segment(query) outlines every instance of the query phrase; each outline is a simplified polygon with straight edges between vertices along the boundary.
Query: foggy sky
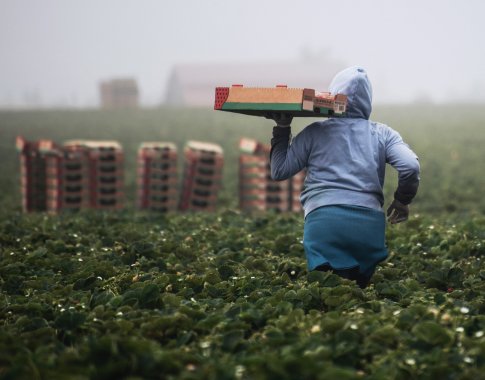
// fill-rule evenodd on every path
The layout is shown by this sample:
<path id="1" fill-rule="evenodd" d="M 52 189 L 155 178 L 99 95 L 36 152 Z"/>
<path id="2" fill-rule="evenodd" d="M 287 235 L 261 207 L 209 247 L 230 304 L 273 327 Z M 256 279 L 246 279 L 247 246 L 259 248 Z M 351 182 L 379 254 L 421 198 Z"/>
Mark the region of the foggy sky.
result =
<path id="1" fill-rule="evenodd" d="M 485 2 L 478 0 L 411 0 L 405 1 L 371 0 L 326 1 L 310 0 L 183 0 L 0 0 L 0 107 L 20 106 L 28 104 L 47 106 L 96 106 L 98 102 L 98 81 L 121 76 L 133 76 L 138 80 L 143 105 L 154 105 L 162 102 L 171 68 L 178 63 L 296 61 L 309 53 L 326 55 L 347 65 L 362 65 L 367 69 L 374 88 L 375 102 L 452 101 L 485 102 L 485 50 L 482 42 L 485 36 Z"/>

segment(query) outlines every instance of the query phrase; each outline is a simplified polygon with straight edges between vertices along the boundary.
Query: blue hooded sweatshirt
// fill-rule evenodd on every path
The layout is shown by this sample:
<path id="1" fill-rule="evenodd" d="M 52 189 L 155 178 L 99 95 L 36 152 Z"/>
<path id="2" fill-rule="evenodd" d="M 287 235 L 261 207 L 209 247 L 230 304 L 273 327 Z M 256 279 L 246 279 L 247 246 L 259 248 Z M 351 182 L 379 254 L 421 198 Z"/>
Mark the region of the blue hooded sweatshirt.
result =
<path id="1" fill-rule="evenodd" d="M 304 190 L 300 194 L 305 216 L 317 208 L 328 205 L 352 205 L 381 210 L 384 203 L 383 190 L 386 163 L 392 165 L 398 172 L 398 185 L 394 197 L 403 204 L 410 204 L 418 189 L 420 168 L 417 156 L 403 141 L 399 133 L 385 125 L 368 120 L 372 109 L 372 88 L 365 69 L 358 67 L 351 67 L 337 74 L 331 84 L 329 89 L 332 94 L 347 94 L 347 110 L 345 118 L 330 118 L 325 121 L 318 121 L 308 126 L 290 141 L 291 128 L 275 127 L 273 131 L 271 158 L 271 175 L 274 180 L 284 180 L 306 168 L 306 176 Z"/>

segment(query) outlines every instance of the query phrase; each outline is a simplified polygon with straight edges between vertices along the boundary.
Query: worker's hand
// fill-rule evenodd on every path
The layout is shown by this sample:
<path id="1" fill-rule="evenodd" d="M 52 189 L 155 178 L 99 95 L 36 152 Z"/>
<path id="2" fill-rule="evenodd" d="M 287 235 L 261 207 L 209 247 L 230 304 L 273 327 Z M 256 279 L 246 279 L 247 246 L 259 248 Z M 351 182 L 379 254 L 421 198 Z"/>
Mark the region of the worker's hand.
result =
<path id="1" fill-rule="evenodd" d="M 407 220 L 409 215 L 409 209 L 408 205 L 405 205 L 398 201 L 399 200 L 394 199 L 394 200 L 388 208 L 387 211 L 387 220 L 392 224 L 394 224 L 402 222 Z"/>
<path id="2" fill-rule="evenodd" d="M 271 119 L 275 121 L 278 127 L 290 127 L 293 118 L 294 117 L 287 113 L 277 112 L 273 112 L 275 113 L 270 113 L 265 116 L 267 119 Z"/>

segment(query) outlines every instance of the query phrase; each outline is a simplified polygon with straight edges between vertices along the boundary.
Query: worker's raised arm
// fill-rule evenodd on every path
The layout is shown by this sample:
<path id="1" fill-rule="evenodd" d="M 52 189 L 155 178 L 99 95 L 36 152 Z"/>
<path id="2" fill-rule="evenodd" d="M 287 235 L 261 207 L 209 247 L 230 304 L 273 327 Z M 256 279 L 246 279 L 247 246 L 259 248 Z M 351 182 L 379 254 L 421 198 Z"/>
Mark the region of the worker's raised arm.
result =
<path id="1" fill-rule="evenodd" d="M 299 172 L 306 166 L 307 160 L 307 154 L 302 139 L 297 136 L 290 144 L 291 134 L 291 127 L 285 127 L 277 126 L 273 128 L 273 137 L 271 140 L 271 151 L 270 155 L 271 175 L 272 179 L 277 181 L 287 179 Z"/>

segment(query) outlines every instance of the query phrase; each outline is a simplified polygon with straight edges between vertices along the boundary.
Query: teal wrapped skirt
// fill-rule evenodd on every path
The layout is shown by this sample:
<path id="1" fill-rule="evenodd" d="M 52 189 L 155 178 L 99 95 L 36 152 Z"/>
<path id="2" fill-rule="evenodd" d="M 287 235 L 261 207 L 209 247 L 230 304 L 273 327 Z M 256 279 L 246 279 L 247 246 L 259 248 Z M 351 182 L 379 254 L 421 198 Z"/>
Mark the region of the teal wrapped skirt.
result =
<path id="1" fill-rule="evenodd" d="M 385 242 L 385 217 L 382 211 L 358 206 L 344 205 L 334 205 L 330 206 L 324 206 L 316 209 L 306 216 L 304 227 L 304 248 L 307 259 L 308 270 L 327 268 L 336 272 L 350 270 L 356 271 L 366 278 L 370 279 L 378 263 L 386 259 L 388 254 Z"/>

